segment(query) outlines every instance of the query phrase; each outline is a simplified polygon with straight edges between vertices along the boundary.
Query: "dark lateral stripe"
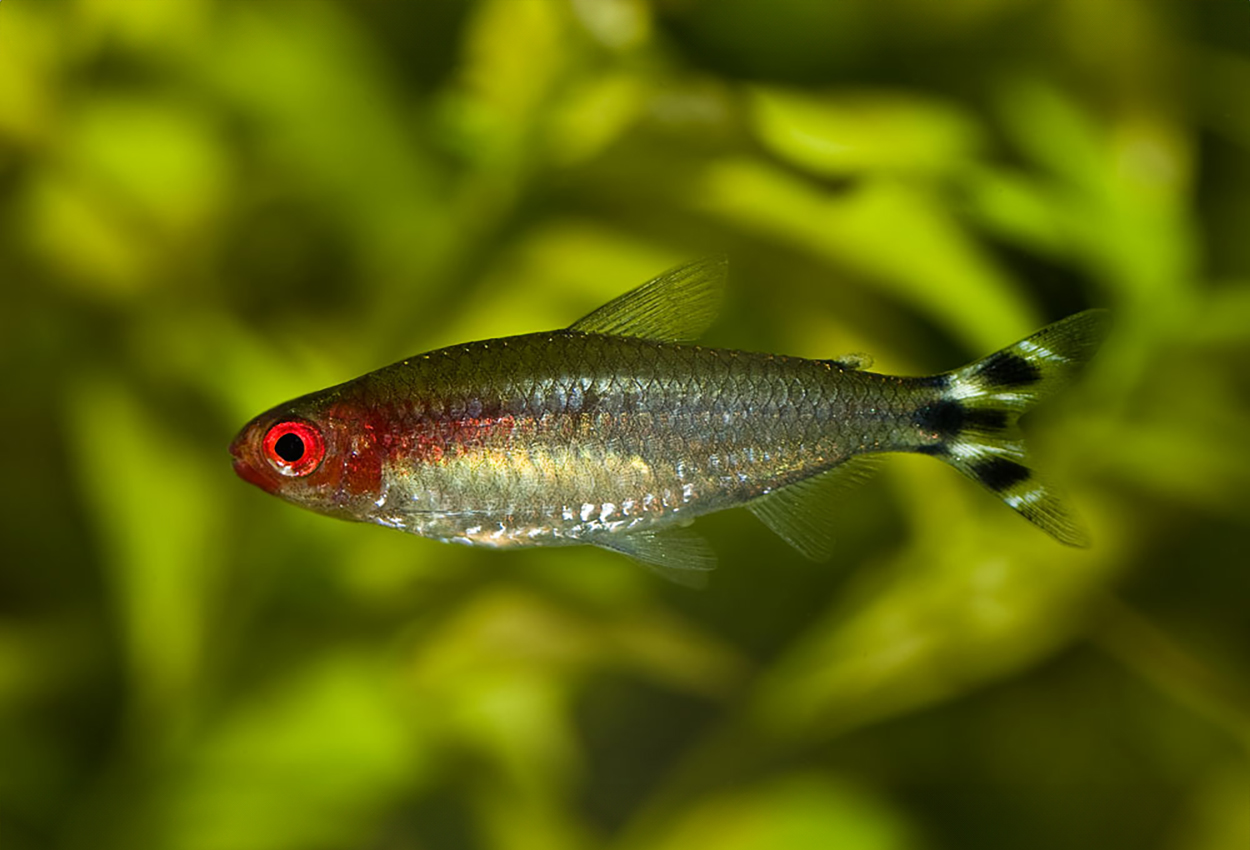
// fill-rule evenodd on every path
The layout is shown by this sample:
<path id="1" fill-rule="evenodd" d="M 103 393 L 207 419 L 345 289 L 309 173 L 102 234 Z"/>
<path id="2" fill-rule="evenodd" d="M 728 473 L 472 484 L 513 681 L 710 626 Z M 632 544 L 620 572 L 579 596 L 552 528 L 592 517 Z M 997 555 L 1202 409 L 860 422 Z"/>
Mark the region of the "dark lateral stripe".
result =
<path id="1" fill-rule="evenodd" d="M 943 440 L 949 440 L 957 436 L 964 427 L 966 412 L 962 403 L 956 400 L 942 400 L 921 406 L 914 414 L 913 421 L 921 430 L 933 434 Z"/>
<path id="2" fill-rule="evenodd" d="M 1014 461 L 1004 458 L 992 457 L 975 463 L 971 468 L 972 473 L 987 487 L 996 492 L 1001 493 L 1026 480 L 1031 476 L 1028 468 Z"/>
<path id="3" fill-rule="evenodd" d="M 943 442 L 953 441 L 966 431 L 994 432 L 1003 430 L 1007 427 L 1008 419 L 1007 411 L 995 408 L 970 408 L 960 401 L 947 399 L 925 405 L 917 409 L 913 416 L 913 422 L 921 431 Z"/>
<path id="4" fill-rule="evenodd" d="M 1001 409 L 987 408 L 974 408 L 963 410 L 964 427 L 984 431 L 999 431 L 1005 429 L 1007 424 L 1007 412 Z"/>
<path id="5" fill-rule="evenodd" d="M 986 358 L 978 370 L 978 374 L 989 387 L 1005 387 L 1022 386 L 1035 383 L 1041 378 L 1041 369 L 1034 363 L 1010 351 L 1000 351 Z"/>

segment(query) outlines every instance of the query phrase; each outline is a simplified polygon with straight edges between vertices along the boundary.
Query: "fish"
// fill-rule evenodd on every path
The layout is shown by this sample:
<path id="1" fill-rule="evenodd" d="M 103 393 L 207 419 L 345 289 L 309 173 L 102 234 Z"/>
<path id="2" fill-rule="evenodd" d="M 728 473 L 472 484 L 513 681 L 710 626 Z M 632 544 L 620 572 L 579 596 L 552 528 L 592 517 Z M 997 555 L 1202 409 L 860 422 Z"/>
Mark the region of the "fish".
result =
<path id="1" fill-rule="evenodd" d="M 1035 472 L 1018 422 L 1021 416 L 1073 380 L 1100 347 L 1109 327 L 1109 311 L 1096 308 L 1073 314 L 962 368 L 918 378 L 874 373 L 858 358 L 814 359 L 700 346 L 694 342 L 714 320 L 726 286 L 727 258 L 710 256 L 669 270 L 561 329 L 464 343 L 423 353 L 270 409 L 247 422 L 229 446 L 236 475 L 270 494 L 324 515 L 380 525 L 442 541 L 496 548 L 588 544 L 622 553 L 676 581 L 697 586 L 717 561 L 711 546 L 689 526 L 695 517 L 743 505 L 808 559 L 825 560 L 834 552 L 835 491 L 868 457 L 897 452 L 925 454 L 954 466 L 1060 543 L 1085 547 L 1089 536 L 1054 491 Z"/>

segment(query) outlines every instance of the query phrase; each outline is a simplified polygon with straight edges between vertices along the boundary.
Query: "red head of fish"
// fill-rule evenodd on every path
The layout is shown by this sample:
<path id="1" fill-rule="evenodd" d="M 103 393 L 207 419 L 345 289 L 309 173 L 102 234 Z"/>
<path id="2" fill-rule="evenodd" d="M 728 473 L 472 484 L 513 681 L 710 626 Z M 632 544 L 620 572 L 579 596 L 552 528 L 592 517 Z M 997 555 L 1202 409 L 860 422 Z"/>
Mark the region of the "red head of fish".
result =
<path id="1" fill-rule="evenodd" d="M 235 472 L 241 478 L 267 492 L 322 513 L 357 518 L 361 503 L 375 499 L 381 491 L 382 454 L 386 447 L 378 434 L 385 433 L 368 407 L 338 398 L 318 398 L 318 394 L 266 411 L 246 424 L 229 446 Z"/>

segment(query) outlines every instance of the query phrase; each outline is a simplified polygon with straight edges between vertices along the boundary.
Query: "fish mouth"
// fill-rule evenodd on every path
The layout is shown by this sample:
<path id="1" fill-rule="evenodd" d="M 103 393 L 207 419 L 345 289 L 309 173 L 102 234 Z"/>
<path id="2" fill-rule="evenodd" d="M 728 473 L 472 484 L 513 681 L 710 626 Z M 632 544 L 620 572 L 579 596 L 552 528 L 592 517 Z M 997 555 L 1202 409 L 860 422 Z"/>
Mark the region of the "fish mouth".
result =
<path id="1" fill-rule="evenodd" d="M 267 470 L 255 463 L 254 452 L 249 449 L 256 441 L 252 438 L 257 427 L 253 424 L 244 427 L 231 443 L 228 450 L 233 459 L 232 464 L 235 474 L 243 480 L 267 492 L 273 493 L 277 488 L 277 483 L 271 474 L 267 474 Z"/>
<path id="2" fill-rule="evenodd" d="M 233 461 L 233 468 L 236 475 L 245 481 L 270 492 L 273 488 L 271 483 L 257 470 L 246 461 L 238 458 Z"/>

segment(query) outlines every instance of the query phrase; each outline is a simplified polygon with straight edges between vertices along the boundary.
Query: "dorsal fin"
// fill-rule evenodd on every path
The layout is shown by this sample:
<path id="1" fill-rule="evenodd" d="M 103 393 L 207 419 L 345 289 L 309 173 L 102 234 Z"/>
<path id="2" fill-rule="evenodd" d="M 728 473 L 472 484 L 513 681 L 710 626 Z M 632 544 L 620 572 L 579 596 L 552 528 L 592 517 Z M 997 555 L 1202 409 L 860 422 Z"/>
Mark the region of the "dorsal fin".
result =
<path id="1" fill-rule="evenodd" d="M 633 337 L 672 342 L 695 340 L 713 322 L 719 309 L 726 281 L 728 260 L 722 254 L 677 266 L 600 307 L 572 324 L 568 329 L 589 333 Z"/>
<path id="2" fill-rule="evenodd" d="M 834 548 L 833 526 L 834 510 L 833 504 L 835 492 L 865 477 L 871 469 L 871 461 L 864 458 L 856 458 L 827 471 L 774 491 L 750 502 L 747 506 L 763 523 L 811 561 L 825 561 L 831 556 Z"/>

